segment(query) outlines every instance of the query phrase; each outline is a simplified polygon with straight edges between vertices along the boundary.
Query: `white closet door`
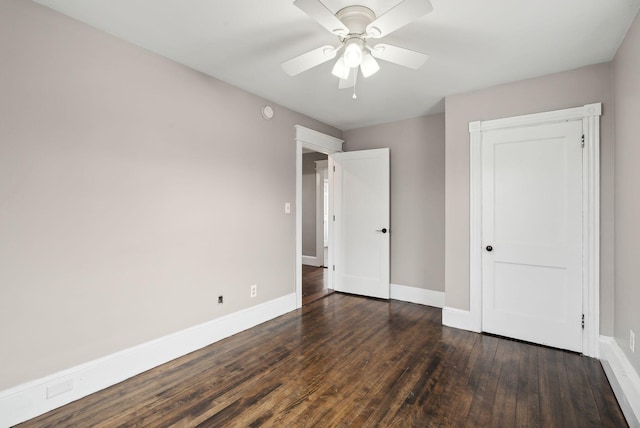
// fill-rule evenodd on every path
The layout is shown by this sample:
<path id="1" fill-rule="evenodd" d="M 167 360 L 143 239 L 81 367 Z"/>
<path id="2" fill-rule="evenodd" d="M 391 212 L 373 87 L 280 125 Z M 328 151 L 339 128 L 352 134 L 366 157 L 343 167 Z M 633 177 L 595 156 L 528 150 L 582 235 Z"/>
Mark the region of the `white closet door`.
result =
<path id="1" fill-rule="evenodd" d="M 578 352 L 582 352 L 582 121 L 573 121 L 554 124 L 489 131 L 485 131 L 482 141 L 482 228 L 483 251 L 482 264 L 483 331 Z"/>

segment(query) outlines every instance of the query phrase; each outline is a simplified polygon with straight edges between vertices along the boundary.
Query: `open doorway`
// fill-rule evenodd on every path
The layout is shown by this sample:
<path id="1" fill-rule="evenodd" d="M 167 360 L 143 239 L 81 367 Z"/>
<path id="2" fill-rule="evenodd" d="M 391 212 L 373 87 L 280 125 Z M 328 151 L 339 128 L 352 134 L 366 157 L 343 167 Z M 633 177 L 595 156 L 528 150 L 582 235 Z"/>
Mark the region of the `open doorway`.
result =
<path id="1" fill-rule="evenodd" d="M 305 305 L 327 296 L 333 293 L 333 289 L 328 288 L 328 273 L 327 269 L 321 266 L 319 267 L 304 265 L 302 267 L 302 304 Z"/>
<path id="2" fill-rule="evenodd" d="M 328 204 L 329 200 L 328 169 L 328 155 L 309 149 L 304 149 L 302 155 L 302 289 L 302 305 L 306 304 L 331 294 L 333 290 L 329 288 L 328 260 L 329 235 L 328 230 Z"/>
<path id="3" fill-rule="evenodd" d="M 337 153 L 342 152 L 342 148 L 343 140 L 331 136 L 299 125 L 296 125 L 296 210 L 296 239 L 295 264 L 296 270 L 295 279 L 296 301 L 296 307 L 301 308 L 303 301 L 302 284 L 303 268 L 302 255 L 303 257 L 302 236 L 302 214 L 303 210 L 302 201 L 302 180 L 303 154 L 309 152 L 315 152 L 330 155 Z M 323 262 L 330 269 L 324 269 L 318 265 L 316 267 L 323 270 L 323 282 L 327 281 L 327 288 L 332 288 L 333 279 L 331 274 L 333 252 L 330 245 L 326 257 L 322 256 Z M 332 222 L 329 222 L 328 234 L 329 244 L 332 240 Z M 329 174 L 328 181 L 331 189 L 331 175 Z M 327 213 L 331 213 L 331 205 Z M 328 205 L 332 204 L 330 197 Z"/>
<path id="4" fill-rule="evenodd" d="M 329 206 L 328 249 L 328 288 L 343 292 L 379 298 L 389 299 L 390 240 L 389 235 L 389 148 L 383 148 L 342 153 L 342 140 L 296 125 L 296 308 L 302 307 L 302 210 L 302 190 L 303 152 L 307 149 L 328 155 Z"/>

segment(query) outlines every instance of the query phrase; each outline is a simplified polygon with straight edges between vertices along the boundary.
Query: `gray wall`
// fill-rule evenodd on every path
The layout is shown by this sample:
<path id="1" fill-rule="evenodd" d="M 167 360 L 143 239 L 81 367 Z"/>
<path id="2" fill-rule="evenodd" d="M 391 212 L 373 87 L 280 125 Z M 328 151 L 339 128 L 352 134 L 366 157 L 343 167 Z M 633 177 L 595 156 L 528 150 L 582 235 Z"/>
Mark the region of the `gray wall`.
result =
<path id="1" fill-rule="evenodd" d="M 134 46 L 29 1 L 3 0 L 0 6 L 0 300 L 0 390 L 28 381 L 295 291 L 295 214 L 284 215 L 284 202 L 295 203 L 295 123 L 341 138 L 340 131 L 275 105 L 275 118 L 266 122 L 259 113 L 264 100 Z M 249 284 L 258 283 L 258 298 L 249 299 Z M 216 295 L 225 295 L 225 305 L 217 306 Z"/>
<path id="2" fill-rule="evenodd" d="M 302 162 L 302 254 L 308 256 L 316 256 L 316 167 L 315 160 L 327 160 L 327 155 L 320 153 L 315 152 L 303 154 Z"/>
<path id="3" fill-rule="evenodd" d="M 616 151 L 615 194 L 615 337 L 620 347 L 625 353 L 637 372 L 640 373 L 640 276 L 638 266 L 640 259 L 640 227 L 638 223 L 640 219 L 640 133 L 638 127 L 640 116 L 640 15 L 638 15 L 613 61 L 614 79 Z M 629 347 L 629 332 L 631 328 L 636 334 L 636 353 L 632 354 Z"/>
<path id="4" fill-rule="evenodd" d="M 429 116 L 351 130 L 344 132 L 345 143 L 344 148 L 348 151 L 390 147 L 391 212 L 391 282 L 395 284 L 444 292 L 444 179 L 445 119 L 444 114 Z"/>
<path id="5" fill-rule="evenodd" d="M 494 119 L 574 107 L 597 102 L 603 102 L 603 115 L 601 119 L 601 227 L 600 303 L 601 333 L 607 335 L 613 334 L 613 198 L 614 151 L 613 130 L 613 102 L 611 86 L 611 63 L 605 63 L 518 82 L 506 84 L 469 93 L 446 97 L 446 245 L 445 256 L 446 306 L 465 310 L 469 309 L 469 141 L 468 123 L 472 121 Z"/>

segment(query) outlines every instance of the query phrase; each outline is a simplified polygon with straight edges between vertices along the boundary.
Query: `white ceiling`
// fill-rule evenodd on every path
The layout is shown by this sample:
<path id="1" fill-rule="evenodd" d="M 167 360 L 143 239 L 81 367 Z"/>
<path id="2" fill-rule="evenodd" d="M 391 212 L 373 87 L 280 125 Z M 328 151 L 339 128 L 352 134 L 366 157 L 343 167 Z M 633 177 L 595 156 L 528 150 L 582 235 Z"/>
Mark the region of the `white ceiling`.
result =
<path id="1" fill-rule="evenodd" d="M 337 89 L 338 81 L 331 73 L 333 60 L 295 77 L 287 76 L 280 67 L 281 62 L 325 44 L 336 44 L 337 39 L 287 0 L 34 0 L 40 3 L 152 51 L 284 106 L 345 130 L 373 124 L 443 112 L 445 96 L 611 60 L 640 6 L 640 0 L 432 0 L 433 12 L 379 40 L 425 53 L 431 57 L 422 68 L 416 71 L 381 61 L 381 70 L 370 78 L 357 80 L 358 99 L 353 101 L 351 89 Z M 322 0 L 332 12 L 355 3 L 369 7 L 379 16 L 397 4 L 400 0 Z"/>

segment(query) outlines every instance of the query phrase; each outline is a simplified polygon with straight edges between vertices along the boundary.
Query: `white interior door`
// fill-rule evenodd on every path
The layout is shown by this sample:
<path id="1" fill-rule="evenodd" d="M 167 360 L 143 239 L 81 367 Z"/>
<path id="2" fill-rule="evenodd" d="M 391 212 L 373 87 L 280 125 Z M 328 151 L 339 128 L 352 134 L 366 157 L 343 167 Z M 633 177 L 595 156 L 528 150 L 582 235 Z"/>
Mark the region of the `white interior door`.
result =
<path id="1" fill-rule="evenodd" d="M 582 352 L 582 144 L 582 121 L 571 121 L 562 123 L 487 131 L 482 136 L 482 240 L 484 245 L 482 260 L 482 323 L 484 331 L 577 352 Z"/>
<path id="2" fill-rule="evenodd" d="M 333 236 L 329 251 L 333 266 L 333 288 L 338 291 L 367 296 L 388 299 L 389 295 L 389 168 L 389 148 L 371 150 L 337 153 L 329 156 L 329 169 L 332 200 L 331 212 L 335 219 L 332 223 Z"/>

